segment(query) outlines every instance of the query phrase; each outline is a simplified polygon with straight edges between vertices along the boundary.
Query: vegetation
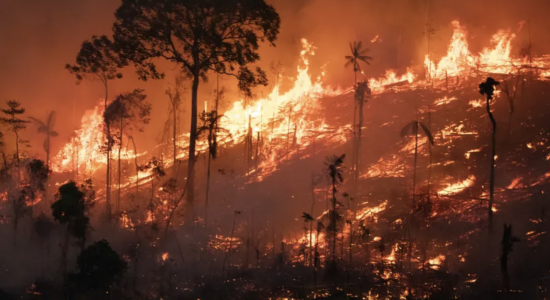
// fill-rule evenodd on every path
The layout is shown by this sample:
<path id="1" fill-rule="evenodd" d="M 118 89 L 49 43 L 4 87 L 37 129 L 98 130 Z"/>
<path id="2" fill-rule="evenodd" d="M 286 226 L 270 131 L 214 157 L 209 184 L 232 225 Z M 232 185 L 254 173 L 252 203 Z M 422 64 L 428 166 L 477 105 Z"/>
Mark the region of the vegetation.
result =
<path id="1" fill-rule="evenodd" d="M 550 59 L 525 57 L 521 64 L 510 63 L 507 74 L 499 74 L 506 64 L 485 71 L 481 65 L 457 66 L 458 73 L 430 69 L 425 78 L 400 77 L 392 73 L 380 80 L 366 77 L 342 94 L 305 77 L 301 64 L 295 86 L 286 93 L 288 78 L 282 78 L 280 68 L 271 66 L 277 77 L 276 86 L 267 96 L 253 87 L 268 84 L 260 62 L 260 43 L 275 44 L 281 22 L 275 9 L 261 0 L 123 0 L 115 14 L 114 37 L 95 37 L 81 45 L 75 65 L 66 67 L 79 81 L 86 79 L 101 81 L 106 99 L 83 117 L 83 126 L 65 147 L 81 142 L 85 153 L 76 153 L 89 167 L 89 178 L 81 182 L 84 172 L 67 173 L 75 159 L 62 150 L 54 157 L 50 138 L 64 136 L 69 128 L 55 128 L 55 112 L 50 109 L 45 120 L 26 116 L 22 103 L 10 99 L 0 118 L 0 236 L 7 242 L 0 245 L 0 299 L 341 299 L 549 299 L 548 257 L 550 221 L 547 213 L 550 169 L 546 163 L 550 156 L 548 133 L 548 85 L 541 79 Z M 128 87 L 111 85 L 131 63 L 140 79 L 162 79 L 166 62 L 175 66 L 176 80 L 168 89 L 160 85 L 146 92 L 139 87 L 121 93 L 112 91 Z M 201 83 L 216 75 L 215 105 L 197 111 Z M 350 44 L 352 54 L 346 57 L 356 76 L 362 63 L 371 63 L 361 42 Z M 169 109 L 156 115 L 155 89 L 167 92 Z M 508 119 L 508 136 L 499 140 L 496 129 L 499 118 Z M 230 90 L 220 89 L 220 77 L 238 85 L 244 99 Z M 303 40 L 303 64 L 311 67 L 316 60 L 305 60 L 314 47 Z M 503 223 L 503 230 L 489 234 L 481 228 L 486 224 Z M 180 124 L 190 97 L 189 129 Z M 29 120 L 36 122 L 38 132 L 23 132 Z M 368 128 L 368 147 L 361 148 L 363 129 Z M 427 25 L 428 57 L 433 29 Z M 353 122 L 346 104 L 355 102 Z M 117 181 L 116 198 L 112 198 L 112 178 Z M 490 74 L 477 90 L 470 87 Z M 343 152 L 352 145 L 351 161 Z M 518 88 L 519 82 L 529 88 L 529 94 Z M 46 108 L 25 103 L 33 111 Z M 423 214 L 420 223 L 415 217 L 420 210 Z M 346 136 L 353 129 L 353 142 Z M 224 95 L 231 101 L 220 103 Z"/>

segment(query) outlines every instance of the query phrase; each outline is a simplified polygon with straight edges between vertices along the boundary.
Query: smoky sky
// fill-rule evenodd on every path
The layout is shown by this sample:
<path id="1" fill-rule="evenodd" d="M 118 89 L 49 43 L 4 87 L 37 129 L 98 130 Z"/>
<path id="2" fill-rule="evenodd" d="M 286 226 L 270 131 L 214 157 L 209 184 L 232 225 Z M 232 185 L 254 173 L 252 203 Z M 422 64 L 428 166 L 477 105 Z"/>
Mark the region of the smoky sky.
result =
<path id="1" fill-rule="evenodd" d="M 435 55 L 444 53 L 452 32 L 449 25 L 452 20 L 459 20 L 468 30 L 472 50 L 478 50 L 489 45 L 489 37 L 499 29 L 509 29 L 518 35 L 514 41 L 514 54 L 531 39 L 534 53 L 540 55 L 548 52 L 547 34 L 550 29 L 550 21 L 547 17 L 550 7 L 550 2 L 541 0 L 503 0 L 499 1 L 461 0 L 277 0 L 269 2 L 279 11 L 282 21 L 280 35 L 275 49 L 266 45 L 261 47 L 262 61 L 260 65 L 267 69 L 272 62 L 282 62 L 287 76 L 294 76 L 303 37 L 317 46 L 316 55 L 311 61 L 311 72 L 315 77 L 324 66 L 327 74 L 326 82 L 332 85 L 351 86 L 353 75 L 351 69 L 344 69 L 344 56 L 349 53 L 349 41 L 362 40 L 374 59 L 366 71 L 370 76 L 380 76 L 386 69 L 394 68 L 401 72 L 408 66 L 421 64 L 425 50 L 423 31 L 427 22 L 437 29 L 433 42 Z M 0 0 L 0 103 L 12 99 L 20 101 L 31 117 L 46 118 L 48 111 L 55 110 L 58 115 L 56 127 L 61 135 L 53 141 L 54 153 L 65 143 L 71 132 L 79 126 L 83 112 L 95 106 L 104 93 L 101 84 L 85 81 L 76 86 L 76 79 L 63 68 L 66 63 L 73 63 L 81 43 L 93 35 L 110 34 L 115 10 L 120 2 L 116 0 Z M 137 88 L 144 88 L 153 104 L 152 124 L 142 136 L 140 143 L 144 146 L 149 144 L 145 139 L 156 139 L 167 116 L 167 99 L 164 92 L 171 80 L 139 82 L 131 69 L 124 71 L 125 78 L 112 84 L 110 88 L 110 96 Z M 203 102 L 210 98 L 214 85 L 212 80 L 200 87 L 199 110 Z M 223 83 L 229 89 L 228 99 L 238 99 L 239 95 L 233 81 L 223 78 Z M 40 139 L 34 126 L 30 125 L 24 135 L 32 141 Z M 164 63 L 161 67 L 169 74 L 173 74 L 178 67 Z M 182 129 L 188 128 L 188 116 L 184 114 Z M 528 21 L 529 25 L 518 31 L 520 21 Z M 255 90 L 257 93 L 270 91 L 269 87 Z M 30 152 L 42 154 L 38 146 Z M 379 42 L 369 42 L 378 34 Z"/>

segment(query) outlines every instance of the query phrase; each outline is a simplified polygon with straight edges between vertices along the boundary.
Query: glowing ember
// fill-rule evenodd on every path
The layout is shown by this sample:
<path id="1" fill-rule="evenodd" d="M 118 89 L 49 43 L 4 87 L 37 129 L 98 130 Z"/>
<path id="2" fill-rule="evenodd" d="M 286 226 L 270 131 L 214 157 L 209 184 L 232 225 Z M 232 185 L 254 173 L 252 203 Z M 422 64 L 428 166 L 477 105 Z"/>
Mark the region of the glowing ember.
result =
<path id="1" fill-rule="evenodd" d="M 428 260 L 428 263 L 430 267 L 436 270 L 438 270 L 442 264 L 445 260 L 447 258 L 443 255 L 441 254 L 436 257 Z"/>
<path id="2" fill-rule="evenodd" d="M 166 261 L 167 260 L 169 256 L 168 252 L 164 253 L 161 255 L 161 257 L 162 261 Z"/>

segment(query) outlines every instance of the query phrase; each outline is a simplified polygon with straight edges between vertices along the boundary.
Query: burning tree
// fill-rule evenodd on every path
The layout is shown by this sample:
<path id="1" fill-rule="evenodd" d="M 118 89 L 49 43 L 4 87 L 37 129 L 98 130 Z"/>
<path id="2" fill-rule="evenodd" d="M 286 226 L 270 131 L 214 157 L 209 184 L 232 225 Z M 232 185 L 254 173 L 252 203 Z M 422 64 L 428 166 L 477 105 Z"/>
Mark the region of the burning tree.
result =
<path id="1" fill-rule="evenodd" d="M 120 212 L 121 190 L 121 153 L 123 145 L 123 135 L 130 136 L 134 130 L 141 132 L 144 130 L 144 126 L 148 124 L 150 120 L 151 104 L 146 101 L 146 96 L 140 88 L 133 91 L 119 95 L 114 101 L 110 103 L 104 113 L 105 124 L 112 124 L 114 129 L 115 123 L 117 127 L 113 132 L 116 137 L 118 145 L 118 193 L 116 209 L 118 214 Z"/>
<path id="2" fill-rule="evenodd" d="M 88 79 L 94 81 L 98 80 L 103 84 L 105 93 L 104 104 L 105 111 L 107 110 L 108 102 L 108 85 L 109 81 L 122 78 L 122 74 L 117 71 L 124 66 L 124 62 L 120 60 L 113 47 L 113 43 L 108 37 L 104 36 L 99 37 L 93 36 L 91 41 L 84 41 L 76 58 L 76 65 L 67 64 L 66 69 L 72 74 L 76 76 L 78 85 L 84 79 Z M 111 214 L 111 197 L 110 193 L 111 187 L 110 158 L 111 150 L 113 142 L 111 136 L 110 123 L 105 123 L 105 130 L 107 142 L 106 151 L 107 170 L 106 175 L 106 212 L 109 218 Z"/>
<path id="3" fill-rule="evenodd" d="M 149 0 L 123 0 L 115 15 L 114 34 L 122 56 L 135 64 L 139 77 L 144 80 L 151 78 L 157 79 L 164 76 L 157 71 L 155 64 L 151 62 L 151 58 L 162 57 L 181 66 L 183 71 L 192 78 L 192 95 L 188 174 L 189 193 L 187 198 L 190 203 L 194 200 L 194 170 L 197 130 L 197 104 L 200 79 L 207 80 L 209 71 L 234 76 L 239 80 L 239 88 L 246 94 L 251 95 L 251 87 L 259 85 L 267 85 L 267 79 L 264 71 L 259 68 L 254 72 L 246 66 L 259 60 L 258 50 L 260 41 L 267 41 L 273 45 L 279 33 L 280 17 L 273 7 L 262 0 L 193 0 L 189 1 Z"/>
<path id="4" fill-rule="evenodd" d="M 53 130 L 56 120 L 56 115 L 55 111 L 51 111 L 48 116 L 45 122 L 33 117 L 28 118 L 32 120 L 38 124 L 38 132 L 47 135 L 43 145 L 44 150 L 46 153 L 46 164 L 49 168 L 50 156 L 50 138 L 59 136 L 57 132 Z"/>
<path id="5" fill-rule="evenodd" d="M 25 109 L 21 107 L 20 103 L 14 100 L 10 100 L 6 102 L 8 107 L 7 109 L 1 109 L 2 112 L 9 117 L 0 117 L 0 123 L 5 125 L 9 131 L 13 132 L 15 137 L 15 148 L 16 146 L 15 160 L 17 168 L 17 172 L 18 184 L 20 180 L 20 159 L 19 144 L 22 142 L 19 137 L 19 131 L 24 130 L 28 121 L 26 121 L 17 117 L 25 113 Z"/>
<path id="6" fill-rule="evenodd" d="M 479 86 L 479 90 L 480 94 L 486 96 L 486 107 L 487 113 L 491 121 L 492 127 L 491 150 L 491 155 L 490 162 L 491 160 L 490 177 L 490 196 L 488 208 L 488 226 L 489 230 L 492 230 L 492 225 L 493 213 L 492 209 L 494 198 L 494 179 L 496 148 L 496 136 L 497 124 L 495 119 L 491 111 L 490 102 L 493 98 L 493 94 L 496 86 L 500 84 L 492 78 L 488 77 L 485 82 L 482 82 Z"/>

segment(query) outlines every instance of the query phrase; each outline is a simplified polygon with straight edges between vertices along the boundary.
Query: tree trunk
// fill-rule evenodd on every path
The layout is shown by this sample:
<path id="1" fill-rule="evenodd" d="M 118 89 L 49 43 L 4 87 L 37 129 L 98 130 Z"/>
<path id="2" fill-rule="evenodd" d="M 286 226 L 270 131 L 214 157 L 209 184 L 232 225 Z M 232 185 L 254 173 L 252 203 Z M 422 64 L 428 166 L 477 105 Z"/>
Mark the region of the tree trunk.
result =
<path id="1" fill-rule="evenodd" d="M 120 213 L 121 197 L 121 151 L 123 143 L 122 144 L 123 134 L 123 115 L 121 112 L 120 121 L 120 129 L 119 140 L 118 159 L 118 185 L 117 206 L 117 213 Z"/>
<path id="2" fill-rule="evenodd" d="M 492 231 L 493 214 L 492 209 L 494 198 L 494 189 L 495 167 L 496 143 L 496 136 L 497 124 L 492 113 L 490 109 L 490 99 L 487 99 L 486 109 L 492 124 L 491 150 L 491 154 L 490 185 L 490 196 L 488 210 L 488 225 L 489 231 Z"/>
<path id="3" fill-rule="evenodd" d="M 208 224 L 208 205 L 209 195 L 210 179 L 210 175 L 211 155 L 209 150 L 208 152 L 208 156 L 207 175 L 206 189 L 205 208 L 205 226 L 209 225 Z"/>
<path id="4" fill-rule="evenodd" d="M 46 165 L 49 169 L 49 163 L 50 147 L 50 132 L 48 129 L 46 140 L 47 146 L 45 150 L 46 152 Z"/>
<path id="5" fill-rule="evenodd" d="M 418 138 L 418 130 L 419 124 L 417 123 L 414 125 L 416 126 L 415 137 L 415 142 L 414 161 L 413 181 L 413 202 L 412 200 L 413 216 L 416 206 L 416 178 L 417 158 Z"/>
<path id="6" fill-rule="evenodd" d="M 136 170 L 136 198 L 138 197 L 139 193 L 139 168 L 137 158 L 137 148 L 133 137 L 132 136 L 131 140 L 133 144 L 134 150 L 134 159 Z"/>
<path id="7" fill-rule="evenodd" d="M 195 178 L 195 171 L 194 167 L 195 157 L 195 153 L 197 134 L 197 102 L 198 98 L 199 76 L 198 71 L 194 75 L 192 87 L 192 99 L 191 116 L 190 137 L 189 144 L 188 175 L 187 184 L 189 188 L 188 192 L 187 201 L 192 215 L 192 219 L 191 224 L 195 223 L 194 222 L 194 212 L 193 204 L 194 200 Z"/>
<path id="8" fill-rule="evenodd" d="M 110 182 L 110 160 L 111 146 L 110 127 L 110 123 L 108 120 L 104 120 L 106 124 L 107 151 L 106 156 L 107 160 L 106 173 L 106 213 L 109 220 L 111 219 L 111 197 L 110 193 L 111 189 Z M 108 110 L 107 109 L 108 97 L 108 87 L 106 81 L 104 83 L 105 90 L 104 111 Z"/>
<path id="9" fill-rule="evenodd" d="M 176 177 L 177 172 L 178 168 L 175 166 L 179 166 L 180 165 L 176 165 L 177 161 L 177 107 L 175 101 L 173 101 L 173 108 L 172 106 L 173 114 L 173 159 L 174 173 L 173 175 L 175 179 Z M 178 91 L 178 95 L 179 97 L 179 93 Z"/>
<path id="10" fill-rule="evenodd" d="M 18 186 L 21 180 L 20 171 L 20 167 L 19 150 L 19 139 L 18 132 L 16 131 L 14 131 L 16 139 L 15 138 L 16 153 L 17 171 L 17 176 L 18 180 L 17 184 Z"/>
<path id="11" fill-rule="evenodd" d="M 508 259 L 507 255 L 502 255 L 500 259 L 501 271 L 502 276 L 503 280 L 503 285 L 505 289 L 505 291 L 509 292 L 510 290 L 510 282 L 508 268 Z"/>
<path id="12" fill-rule="evenodd" d="M 336 191 L 335 187 L 336 181 L 335 183 L 335 178 L 333 178 L 332 185 L 332 193 L 333 199 L 332 203 L 333 209 L 332 214 L 333 214 L 332 218 L 333 226 L 332 255 L 332 260 L 334 264 L 336 261 L 336 235 L 337 231 L 336 228 L 336 200 L 335 195 Z"/>

